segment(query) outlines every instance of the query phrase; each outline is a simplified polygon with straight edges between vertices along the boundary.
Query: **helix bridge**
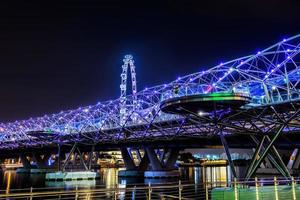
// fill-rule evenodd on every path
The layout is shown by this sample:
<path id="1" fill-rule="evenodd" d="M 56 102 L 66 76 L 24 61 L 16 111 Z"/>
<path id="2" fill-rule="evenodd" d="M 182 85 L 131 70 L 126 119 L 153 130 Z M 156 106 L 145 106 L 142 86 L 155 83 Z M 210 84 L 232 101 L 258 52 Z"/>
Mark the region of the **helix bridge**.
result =
<path id="1" fill-rule="evenodd" d="M 256 53 L 219 64 L 206 70 L 180 77 L 169 83 L 143 89 L 138 91 L 136 83 L 136 77 L 134 61 L 132 55 L 126 55 L 123 61 L 120 87 L 121 91 L 120 98 L 57 113 L 8 123 L 0 123 L 0 149 L 4 150 L 24 149 L 34 147 L 40 147 L 77 142 L 83 144 L 107 144 L 123 142 L 138 142 L 160 140 L 169 140 L 181 138 L 201 138 L 225 136 L 234 134 L 253 135 L 275 135 L 270 142 L 270 146 L 282 134 L 298 133 L 300 126 L 300 117 L 299 113 L 300 101 L 300 34 L 281 41 L 267 48 Z M 128 78 L 131 74 L 131 92 L 127 92 Z"/>

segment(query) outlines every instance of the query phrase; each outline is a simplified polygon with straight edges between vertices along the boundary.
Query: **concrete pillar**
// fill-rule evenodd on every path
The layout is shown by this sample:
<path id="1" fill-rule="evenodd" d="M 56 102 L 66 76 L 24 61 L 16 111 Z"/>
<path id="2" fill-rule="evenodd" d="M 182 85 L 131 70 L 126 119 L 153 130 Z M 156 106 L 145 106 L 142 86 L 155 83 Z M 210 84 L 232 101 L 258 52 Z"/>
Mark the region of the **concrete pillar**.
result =
<path id="1" fill-rule="evenodd" d="M 41 155 L 37 153 L 33 153 L 33 157 L 32 157 L 34 161 L 34 163 L 35 161 L 38 169 L 42 169 L 46 168 L 46 165 L 44 161 L 41 157 Z"/>
<path id="2" fill-rule="evenodd" d="M 169 151 L 165 148 L 164 148 L 161 154 L 160 159 L 162 163 L 163 165 L 164 163 L 164 162 L 166 155 L 168 152 Z"/>
<path id="3" fill-rule="evenodd" d="M 139 161 L 140 163 L 142 159 L 141 156 L 139 149 L 135 149 L 136 154 L 137 158 Z"/>
<path id="4" fill-rule="evenodd" d="M 133 160 L 132 159 L 127 148 L 123 147 L 122 146 L 121 151 L 122 157 L 124 161 L 125 166 L 127 170 L 131 170 L 136 169 L 136 167 Z"/>
<path id="5" fill-rule="evenodd" d="M 23 168 L 27 169 L 31 169 L 31 165 L 29 161 L 26 156 L 21 154 L 20 157 L 21 161 L 23 165 Z"/>
<path id="6" fill-rule="evenodd" d="M 174 169 L 176 161 L 177 161 L 179 154 L 179 149 L 176 149 L 174 148 L 169 150 L 169 154 L 167 159 L 165 163 L 165 167 L 168 169 Z"/>
<path id="7" fill-rule="evenodd" d="M 149 161 L 150 163 L 149 158 L 146 151 L 145 151 L 144 155 L 140 162 L 138 169 L 142 171 L 143 171 L 147 170 L 149 166 Z"/>
<path id="8" fill-rule="evenodd" d="M 158 171 L 163 169 L 163 167 L 154 150 L 152 147 L 146 147 L 145 150 L 147 152 L 148 156 L 151 166 L 152 170 Z"/>
<path id="9" fill-rule="evenodd" d="M 46 153 L 45 155 L 44 153 L 43 159 L 46 164 L 47 164 L 49 159 L 51 156 L 51 154 L 50 153 Z"/>

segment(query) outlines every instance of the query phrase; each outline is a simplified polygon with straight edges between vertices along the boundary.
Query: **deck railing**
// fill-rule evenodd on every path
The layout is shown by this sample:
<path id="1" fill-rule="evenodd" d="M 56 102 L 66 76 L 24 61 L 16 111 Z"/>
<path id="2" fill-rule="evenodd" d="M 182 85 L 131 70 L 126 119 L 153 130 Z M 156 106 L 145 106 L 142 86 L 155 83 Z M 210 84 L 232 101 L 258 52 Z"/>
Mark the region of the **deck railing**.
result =
<path id="1" fill-rule="evenodd" d="M 20 189 L 0 190 L 0 199 L 12 200 L 15 199 L 30 200 L 45 199 L 73 199 L 77 200 L 82 199 L 102 199 L 123 200 L 130 199 L 135 200 L 139 199 L 152 200 L 164 200 L 175 199 L 182 200 L 203 199 L 208 200 L 212 199 L 217 200 L 228 199 L 228 198 L 236 200 L 243 199 L 252 199 L 259 200 L 266 199 L 285 200 L 290 199 L 295 200 L 300 197 L 300 189 L 298 189 L 297 184 L 300 180 L 290 179 L 279 179 L 275 177 L 272 179 L 260 179 L 256 178 L 248 181 L 234 179 L 232 182 L 217 181 L 198 184 L 178 181 L 161 184 L 144 184 L 124 185 L 120 184 L 110 188 L 103 188 L 106 186 L 98 185 L 91 187 L 78 187 L 70 189 L 61 187 L 57 188 L 52 187 L 46 188 L 28 188 Z"/>

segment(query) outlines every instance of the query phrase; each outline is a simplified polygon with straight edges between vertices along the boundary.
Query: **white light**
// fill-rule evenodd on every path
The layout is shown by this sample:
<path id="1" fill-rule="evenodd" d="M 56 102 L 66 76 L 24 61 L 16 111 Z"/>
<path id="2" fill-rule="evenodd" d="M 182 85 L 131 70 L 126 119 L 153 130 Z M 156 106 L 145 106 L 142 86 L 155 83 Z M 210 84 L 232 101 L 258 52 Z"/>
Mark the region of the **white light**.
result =
<path id="1" fill-rule="evenodd" d="M 257 54 L 261 54 L 260 50 L 259 52 L 258 50 Z"/>
<path id="2" fill-rule="evenodd" d="M 276 90 L 276 86 L 272 86 L 272 90 Z"/>
<path id="3" fill-rule="evenodd" d="M 198 114 L 200 116 L 204 116 L 208 114 L 208 113 L 201 111 L 199 111 Z"/>

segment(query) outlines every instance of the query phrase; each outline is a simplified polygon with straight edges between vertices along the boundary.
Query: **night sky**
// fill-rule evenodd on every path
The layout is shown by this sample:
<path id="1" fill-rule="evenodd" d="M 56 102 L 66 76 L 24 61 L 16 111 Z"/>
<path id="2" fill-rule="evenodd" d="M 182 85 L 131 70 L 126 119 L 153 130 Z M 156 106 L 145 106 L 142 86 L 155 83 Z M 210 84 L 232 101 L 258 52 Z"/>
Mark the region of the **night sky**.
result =
<path id="1" fill-rule="evenodd" d="M 9 4 L 0 2 L 0 90 L 1 94 L 0 107 L 0 122 L 12 121 L 34 117 L 91 104 L 106 100 L 118 98 L 120 94 L 119 86 L 122 61 L 123 56 L 129 53 L 134 56 L 137 74 L 138 90 L 148 87 L 169 82 L 180 76 L 196 72 L 215 65 L 221 62 L 253 53 L 287 37 L 300 33 L 300 5 L 297 1 L 281 0 L 267 0 L 219 1 L 215 0 L 205 1 L 179 1 L 175 0 L 159 1 L 109 1 L 100 0 L 96 1 L 73 1 L 9 1 Z"/>

